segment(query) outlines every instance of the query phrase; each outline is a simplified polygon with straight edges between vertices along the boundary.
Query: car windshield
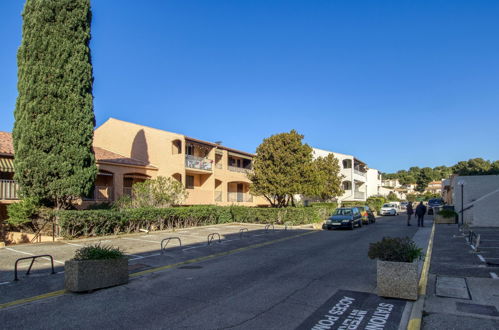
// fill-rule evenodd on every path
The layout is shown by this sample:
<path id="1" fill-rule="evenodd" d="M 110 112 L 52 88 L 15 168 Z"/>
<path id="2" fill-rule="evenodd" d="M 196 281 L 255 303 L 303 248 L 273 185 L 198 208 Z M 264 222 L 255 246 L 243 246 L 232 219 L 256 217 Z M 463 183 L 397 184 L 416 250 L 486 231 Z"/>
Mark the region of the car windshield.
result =
<path id="1" fill-rule="evenodd" d="M 389 208 L 394 207 L 394 204 L 384 204 L 383 207 Z"/>
<path id="2" fill-rule="evenodd" d="M 352 210 L 350 209 L 337 209 L 334 214 L 335 215 L 350 215 L 352 214 Z"/>

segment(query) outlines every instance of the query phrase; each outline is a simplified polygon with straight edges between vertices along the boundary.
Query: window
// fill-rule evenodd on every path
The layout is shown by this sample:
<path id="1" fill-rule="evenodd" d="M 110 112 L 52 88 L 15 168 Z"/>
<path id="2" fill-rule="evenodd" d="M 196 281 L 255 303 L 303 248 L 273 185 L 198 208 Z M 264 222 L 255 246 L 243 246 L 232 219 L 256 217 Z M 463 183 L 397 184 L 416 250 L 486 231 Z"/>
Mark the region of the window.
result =
<path id="1" fill-rule="evenodd" d="M 189 189 L 194 189 L 194 176 L 188 175 L 186 177 L 186 188 Z"/>
<path id="2" fill-rule="evenodd" d="M 186 154 L 189 155 L 194 155 L 194 146 L 192 145 L 186 145 Z"/>

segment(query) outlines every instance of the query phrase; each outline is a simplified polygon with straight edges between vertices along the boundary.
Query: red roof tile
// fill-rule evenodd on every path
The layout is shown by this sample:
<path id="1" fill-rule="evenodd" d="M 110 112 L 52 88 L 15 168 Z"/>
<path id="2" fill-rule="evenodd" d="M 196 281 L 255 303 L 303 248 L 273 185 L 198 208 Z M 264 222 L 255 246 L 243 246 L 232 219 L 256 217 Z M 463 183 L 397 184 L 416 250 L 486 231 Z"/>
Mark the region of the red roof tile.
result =
<path id="1" fill-rule="evenodd" d="M 131 158 L 126 157 L 107 150 L 100 147 L 93 147 L 97 163 L 101 162 L 112 163 L 119 165 L 124 165 L 145 167 L 146 166 L 154 168 L 154 166 L 142 161 Z M 14 155 L 14 150 L 13 145 L 12 134 L 8 132 L 0 132 L 0 154 Z"/>

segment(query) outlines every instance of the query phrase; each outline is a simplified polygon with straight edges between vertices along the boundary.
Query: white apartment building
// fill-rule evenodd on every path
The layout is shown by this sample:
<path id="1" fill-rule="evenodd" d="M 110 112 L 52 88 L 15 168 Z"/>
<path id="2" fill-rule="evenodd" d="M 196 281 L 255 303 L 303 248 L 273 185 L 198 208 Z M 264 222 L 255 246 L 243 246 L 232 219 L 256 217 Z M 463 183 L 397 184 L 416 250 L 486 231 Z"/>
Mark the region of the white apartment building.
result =
<path id="1" fill-rule="evenodd" d="M 351 155 L 328 151 L 316 148 L 313 148 L 313 153 L 314 159 L 321 157 L 325 157 L 332 153 L 339 161 L 340 172 L 343 176 L 342 185 L 344 192 L 342 196 L 338 197 L 338 201 L 366 201 L 367 198 L 371 196 L 377 195 L 381 186 L 381 173 L 375 169 L 369 169 L 366 163 L 365 163 Z"/>

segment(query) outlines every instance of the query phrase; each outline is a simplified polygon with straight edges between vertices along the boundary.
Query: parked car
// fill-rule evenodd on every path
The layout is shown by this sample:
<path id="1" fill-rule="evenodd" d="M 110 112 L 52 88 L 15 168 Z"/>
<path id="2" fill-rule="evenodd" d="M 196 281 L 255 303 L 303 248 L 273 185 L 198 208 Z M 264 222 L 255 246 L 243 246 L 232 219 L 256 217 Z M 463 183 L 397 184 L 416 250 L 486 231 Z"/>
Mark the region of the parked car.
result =
<path id="1" fill-rule="evenodd" d="M 362 227 L 362 215 L 357 207 L 352 207 L 348 208 L 340 208 L 336 209 L 332 216 L 326 220 L 321 228 L 329 230 L 339 228 L 348 228 L 353 230 L 355 226 Z"/>
<path id="2" fill-rule="evenodd" d="M 391 215 L 395 216 L 398 215 L 398 205 L 394 203 L 386 203 L 382 206 L 380 214 L 383 215 Z"/>
<path id="3" fill-rule="evenodd" d="M 407 208 L 408 202 L 400 202 L 400 209 L 401 211 L 405 211 Z"/>
<path id="4" fill-rule="evenodd" d="M 434 198 L 436 199 L 430 199 L 428 202 L 428 215 L 433 215 L 434 211 L 433 207 L 439 207 L 443 206 L 444 203 L 442 199 L 438 198 Z"/>
<path id="5" fill-rule="evenodd" d="M 374 214 L 367 204 L 366 206 L 357 206 L 361 214 L 362 218 L 362 222 L 367 225 L 371 223 L 375 223 L 375 218 Z"/>

